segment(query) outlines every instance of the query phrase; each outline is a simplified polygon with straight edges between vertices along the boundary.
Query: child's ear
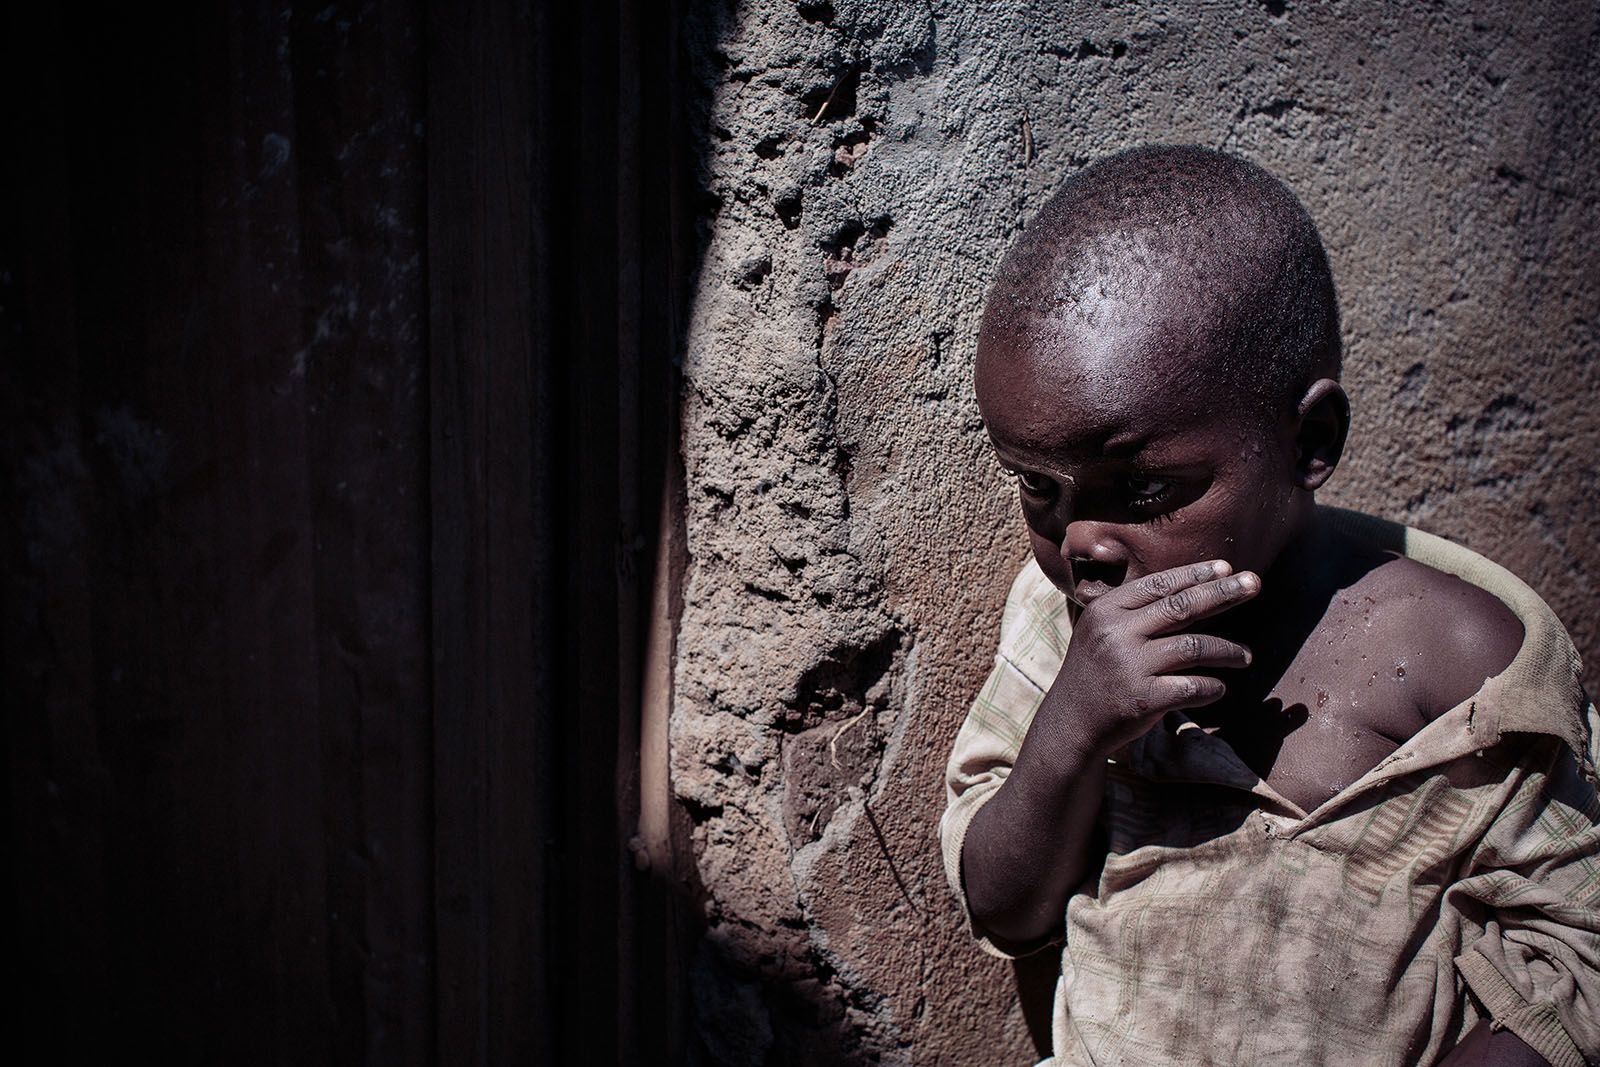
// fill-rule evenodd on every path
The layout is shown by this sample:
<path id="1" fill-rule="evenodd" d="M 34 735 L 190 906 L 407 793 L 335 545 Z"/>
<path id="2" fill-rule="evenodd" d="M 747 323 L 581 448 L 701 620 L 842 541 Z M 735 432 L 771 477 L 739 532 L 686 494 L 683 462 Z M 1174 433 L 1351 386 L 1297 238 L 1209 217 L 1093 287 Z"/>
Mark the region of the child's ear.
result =
<path id="1" fill-rule="evenodd" d="M 1340 384 L 1333 379 L 1321 378 L 1313 382 L 1304 393 L 1297 406 L 1296 451 L 1295 473 L 1298 487 L 1310 491 L 1320 488 L 1329 478 L 1340 460 L 1349 425 L 1350 411 L 1348 397 Z"/>

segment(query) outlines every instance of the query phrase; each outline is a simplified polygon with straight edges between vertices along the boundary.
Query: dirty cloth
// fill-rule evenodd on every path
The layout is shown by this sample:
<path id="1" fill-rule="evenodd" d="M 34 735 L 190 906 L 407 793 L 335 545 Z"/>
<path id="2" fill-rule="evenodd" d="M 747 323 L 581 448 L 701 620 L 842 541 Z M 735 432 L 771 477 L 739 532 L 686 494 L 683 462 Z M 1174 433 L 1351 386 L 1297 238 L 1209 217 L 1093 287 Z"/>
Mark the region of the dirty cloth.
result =
<path id="1" fill-rule="evenodd" d="M 1105 866 L 1069 899 L 1054 1008 L 1053 1065 L 1433 1064 L 1485 1015 L 1510 1029 L 1557 1067 L 1600 1061 L 1600 809 L 1596 796 L 1596 710 L 1578 682 L 1579 659 L 1564 629 L 1538 595 L 1502 567 L 1443 539 L 1351 512 L 1328 509 L 1348 531 L 1490 590 L 1521 618 L 1526 638 L 1512 663 L 1470 698 L 1438 718 L 1360 779 L 1308 814 L 1282 797 L 1246 767 L 1229 746 L 1176 712 L 1110 764 L 1101 817 L 1111 848 Z M 948 803 L 939 828 L 948 878 L 965 911 L 960 856 L 972 817 L 1004 782 L 1035 711 L 1058 671 L 1071 632 L 1066 601 L 1031 561 L 1015 582 L 1005 608 L 996 664 L 959 733 L 947 770 Z M 975 928 L 985 951 L 1010 954 Z"/>

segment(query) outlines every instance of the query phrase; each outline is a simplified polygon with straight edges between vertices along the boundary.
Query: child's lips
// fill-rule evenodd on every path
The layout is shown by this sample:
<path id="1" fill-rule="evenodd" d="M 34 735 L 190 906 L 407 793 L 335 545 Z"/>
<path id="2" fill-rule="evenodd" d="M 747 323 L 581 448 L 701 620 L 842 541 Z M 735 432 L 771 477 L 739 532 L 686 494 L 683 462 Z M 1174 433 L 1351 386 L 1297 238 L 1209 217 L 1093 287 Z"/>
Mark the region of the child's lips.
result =
<path id="1" fill-rule="evenodd" d="M 1073 582 L 1073 599 L 1085 606 L 1121 584 L 1126 572 L 1126 566 L 1101 563 L 1090 559 L 1072 559 L 1071 563 Z"/>
<path id="2" fill-rule="evenodd" d="M 1074 588 L 1074 599 L 1080 604 L 1086 606 L 1102 595 L 1114 588 L 1103 581 L 1094 581 L 1086 580 L 1077 582 Z"/>

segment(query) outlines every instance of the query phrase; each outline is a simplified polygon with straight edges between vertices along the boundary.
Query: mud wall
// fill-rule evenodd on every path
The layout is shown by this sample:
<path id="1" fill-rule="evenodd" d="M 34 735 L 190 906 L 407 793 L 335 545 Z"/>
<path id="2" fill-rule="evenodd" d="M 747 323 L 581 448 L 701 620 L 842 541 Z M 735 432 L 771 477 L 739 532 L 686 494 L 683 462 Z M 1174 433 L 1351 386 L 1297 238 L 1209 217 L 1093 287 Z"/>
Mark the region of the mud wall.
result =
<path id="1" fill-rule="evenodd" d="M 935 836 L 947 748 L 991 659 L 1004 588 L 1027 553 L 1011 492 L 987 452 L 969 381 L 980 300 L 1004 250 L 1065 175 L 1104 153 L 1144 142 L 1196 142 L 1238 152 L 1280 174 L 1305 201 L 1327 240 L 1341 294 L 1355 422 L 1351 448 L 1326 497 L 1460 539 L 1511 566 L 1547 597 L 1591 658 L 1600 648 L 1596 618 L 1597 295 L 1595 290 L 1597 11 L 1590 3 L 1478 4 L 1472 13 L 1421 5 L 1115 4 L 754 0 L 701 6 L 685 28 L 703 159 L 703 261 L 687 331 L 682 418 L 685 551 L 670 727 L 671 791 L 686 813 L 707 931 L 691 967 L 693 1041 L 702 1062 L 1030 1062 L 1033 1051 L 1012 968 L 971 946 L 942 879 Z"/>

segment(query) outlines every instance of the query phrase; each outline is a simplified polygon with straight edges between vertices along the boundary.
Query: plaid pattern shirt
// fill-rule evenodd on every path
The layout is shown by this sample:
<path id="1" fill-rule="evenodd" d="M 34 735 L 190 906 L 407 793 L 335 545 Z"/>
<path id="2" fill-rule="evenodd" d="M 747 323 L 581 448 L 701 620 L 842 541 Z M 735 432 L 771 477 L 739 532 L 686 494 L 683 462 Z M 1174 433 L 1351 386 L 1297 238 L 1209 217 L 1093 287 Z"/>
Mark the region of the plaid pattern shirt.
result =
<path id="1" fill-rule="evenodd" d="M 1110 844 L 1106 865 L 1069 898 L 1054 1011 L 1052 1063 L 1064 1065 L 1432 1064 L 1485 1015 L 1513 1031 L 1557 1067 L 1600 1061 L 1600 812 L 1596 794 L 1596 711 L 1578 682 L 1579 659 L 1563 628 L 1539 596 L 1502 567 L 1440 538 L 1349 512 L 1330 510 L 1348 530 L 1496 593 L 1522 619 L 1526 637 L 1514 661 L 1470 698 L 1435 720 L 1356 782 L 1308 814 L 1277 794 L 1220 741 L 1177 712 L 1110 763 L 1100 818 Z M 947 768 L 948 804 L 939 828 L 948 879 L 965 909 L 960 851 L 968 825 L 981 806 L 1003 784 L 1034 714 L 1062 662 L 1071 630 L 1066 601 L 1031 561 L 1015 582 L 1005 608 L 996 664 L 960 731 Z M 1008 954 L 975 929 L 986 951 Z"/>

